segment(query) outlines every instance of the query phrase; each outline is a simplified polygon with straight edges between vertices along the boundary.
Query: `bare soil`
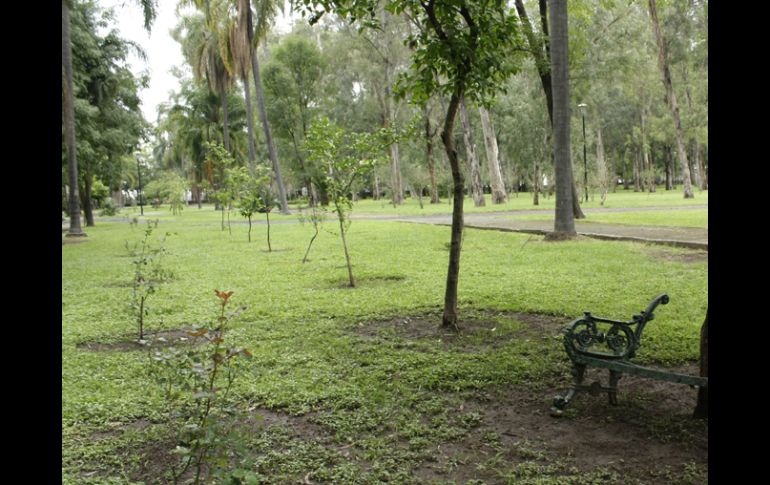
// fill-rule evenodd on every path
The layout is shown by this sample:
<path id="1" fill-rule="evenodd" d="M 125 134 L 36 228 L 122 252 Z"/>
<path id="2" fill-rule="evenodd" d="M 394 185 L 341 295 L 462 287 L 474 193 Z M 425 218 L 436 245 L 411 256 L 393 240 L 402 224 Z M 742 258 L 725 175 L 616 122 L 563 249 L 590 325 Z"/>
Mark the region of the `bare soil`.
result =
<path id="1" fill-rule="evenodd" d="M 133 334 L 129 337 L 121 341 L 108 343 L 102 342 L 83 342 L 77 345 L 79 349 L 98 352 L 105 351 L 122 351 L 145 350 L 152 348 L 164 348 L 179 345 L 199 345 L 206 342 L 205 338 L 191 336 L 190 333 L 195 330 L 191 328 L 174 329 L 159 331 L 145 332 L 145 338 L 144 343 L 137 341 L 137 334 Z"/>

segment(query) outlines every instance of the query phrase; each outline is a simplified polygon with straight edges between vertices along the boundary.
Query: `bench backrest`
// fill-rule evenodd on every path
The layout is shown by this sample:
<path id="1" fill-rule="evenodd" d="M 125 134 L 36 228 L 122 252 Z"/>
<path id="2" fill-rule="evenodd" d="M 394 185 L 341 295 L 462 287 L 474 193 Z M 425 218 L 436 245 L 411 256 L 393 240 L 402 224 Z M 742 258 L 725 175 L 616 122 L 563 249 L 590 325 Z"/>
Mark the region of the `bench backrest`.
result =
<path id="1" fill-rule="evenodd" d="M 639 347 L 644 328 L 648 322 L 654 319 L 654 311 L 659 304 L 667 304 L 669 300 L 668 294 L 661 294 L 653 299 L 646 309 L 633 316 L 630 321 L 613 320 L 594 316 L 589 312 L 585 312 L 584 316 L 573 321 L 565 330 L 564 345 L 569 355 L 579 354 L 605 359 L 629 359 L 635 356 L 636 351 Z"/>

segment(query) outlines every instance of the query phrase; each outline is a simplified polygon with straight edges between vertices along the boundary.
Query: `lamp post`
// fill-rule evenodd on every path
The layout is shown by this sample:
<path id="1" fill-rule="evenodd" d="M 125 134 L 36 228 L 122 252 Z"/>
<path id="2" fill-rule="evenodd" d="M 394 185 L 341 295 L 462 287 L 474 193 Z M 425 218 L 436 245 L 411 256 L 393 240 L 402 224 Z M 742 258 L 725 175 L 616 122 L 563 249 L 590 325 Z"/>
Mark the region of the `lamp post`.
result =
<path id="1" fill-rule="evenodd" d="M 577 105 L 581 112 L 582 118 L 582 125 L 584 148 L 583 146 L 584 158 L 584 182 L 585 202 L 587 203 L 589 198 L 588 191 L 588 180 L 587 167 L 586 144 L 585 117 L 585 108 L 588 106 L 584 103 Z"/>

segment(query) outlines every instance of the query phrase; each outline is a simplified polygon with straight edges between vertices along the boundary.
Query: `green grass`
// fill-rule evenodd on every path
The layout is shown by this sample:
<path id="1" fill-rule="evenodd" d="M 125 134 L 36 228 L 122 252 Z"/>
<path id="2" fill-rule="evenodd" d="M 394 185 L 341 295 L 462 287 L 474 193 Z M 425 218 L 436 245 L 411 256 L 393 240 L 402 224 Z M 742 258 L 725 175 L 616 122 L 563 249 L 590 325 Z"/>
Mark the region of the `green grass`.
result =
<path id="1" fill-rule="evenodd" d="M 248 307 L 234 322 L 227 339 L 254 353 L 234 391 L 246 404 L 294 414 L 309 413 L 329 438 L 301 438 L 278 430 L 241 436 L 256 460 L 251 466 L 269 483 L 297 482 L 310 470 L 315 478 L 335 483 L 415 482 L 411 471 L 430 455 L 431 445 L 464 438 L 479 417 L 448 412 L 468 398 L 514 386 L 535 389 L 566 382 L 568 368 L 559 338 L 514 339 L 486 348 L 478 341 L 474 353 L 428 340 L 411 340 L 388 334 L 366 339 L 352 330 L 371 320 L 426 313 L 441 314 L 448 255 L 449 230 L 445 227 L 378 221 L 353 221 L 348 238 L 358 289 L 346 288 L 345 260 L 333 220 L 327 222 L 312 249 L 309 263 L 300 263 L 313 229 L 294 222 L 295 216 L 274 215 L 271 233 L 274 252 L 268 254 L 264 225 L 254 226 L 251 244 L 246 241 L 247 226 L 233 213 L 232 235 L 220 229 L 220 214 L 210 209 L 187 208 L 179 217 L 162 210 L 146 210 L 144 219 L 160 219 L 157 233 L 170 232 L 164 266 L 176 275 L 149 298 L 148 328 L 172 328 L 209 321 L 217 314 L 218 302 L 212 289 L 233 290 L 232 304 Z M 97 220 L 97 227 L 87 228 L 87 242 L 62 245 L 62 406 L 64 483 L 128 483 L 128 472 L 139 463 L 142 448 L 162 441 L 164 413 L 160 392 L 146 376 L 147 356 L 141 352 L 89 352 L 76 347 L 86 341 L 115 342 L 135 332 L 127 308 L 132 270 L 123 242 L 140 240 L 145 223 L 133 227 L 127 222 L 133 215 L 128 209 L 125 223 Z M 644 308 L 651 298 L 665 290 L 672 299 L 648 328 L 639 361 L 674 364 L 698 358 L 698 332 L 708 301 L 707 263 L 681 263 L 655 259 L 646 245 L 588 240 L 546 244 L 541 237 L 493 231 L 465 231 L 459 288 L 461 318 L 482 310 L 533 312 L 557 315 L 566 323 L 588 310 L 598 315 L 626 318 Z M 142 432 L 109 433 L 140 418 L 154 423 Z M 351 444 L 361 459 L 353 463 L 337 448 Z M 512 463 L 500 473 L 509 477 L 520 473 Z M 500 331 L 520 328 L 519 322 L 503 324 Z M 373 203 L 356 205 L 361 213 Z"/>
<path id="2" fill-rule="evenodd" d="M 599 194 L 589 193 L 589 202 L 580 204 L 585 208 L 600 208 L 682 206 L 699 205 L 708 204 L 708 191 L 696 191 L 694 199 L 684 199 L 680 189 L 668 191 L 660 190 L 653 193 L 626 191 L 620 187 L 615 193 L 609 192 L 604 205 L 600 204 Z M 419 201 L 415 198 L 406 198 L 405 203 L 394 208 L 386 197 L 377 201 L 367 199 L 358 201 L 355 206 L 354 213 L 359 215 L 364 214 L 395 214 L 404 216 L 446 214 L 451 213 L 452 207 L 445 193 L 441 193 L 441 204 L 430 204 L 430 197 L 423 197 L 423 208 L 420 208 Z M 532 194 L 522 192 L 517 196 L 511 195 L 506 203 L 500 204 L 492 204 L 490 194 L 485 195 L 486 206 L 476 208 L 471 197 L 466 197 L 464 204 L 464 211 L 468 213 L 499 212 L 537 209 L 550 210 L 555 210 L 555 197 L 540 196 L 538 206 L 533 205 Z"/>

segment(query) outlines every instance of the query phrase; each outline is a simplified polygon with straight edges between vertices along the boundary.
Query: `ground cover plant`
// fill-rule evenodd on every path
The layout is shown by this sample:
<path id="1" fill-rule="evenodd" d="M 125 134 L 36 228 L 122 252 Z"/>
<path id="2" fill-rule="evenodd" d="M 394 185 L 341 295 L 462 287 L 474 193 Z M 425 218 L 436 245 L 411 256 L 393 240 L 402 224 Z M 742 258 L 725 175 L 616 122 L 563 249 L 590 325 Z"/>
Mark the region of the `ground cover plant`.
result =
<path id="1" fill-rule="evenodd" d="M 647 328 L 638 363 L 697 373 L 698 332 L 708 305 L 707 259 L 687 257 L 696 251 L 632 243 L 580 239 L 556 244 L 528 234 L 466 229 L 459 286 L 461 331 L 456 334 L 439 331 L 449 230 L 445 227 L 360 219 L 350 226 L 350 251 L 358 287 L 348 287 L 338 237 L 321 230 L 313 245 L 313 258 L 301 263 L 314 228 L 298 223 L 297 216 L 273 214 L 275 250 L 269 253 L 247 242 L 247 222 L 233 223 L 231 233 L 221 230 L 220 214 L 209 206 L 174 215 L 164 210 L 148 210 L 140 221 L 158 219 L 164 230 L 174 232 L 165 262 L 176 273 L 153 298 L 153 312 L 170 329 L 199 327 L 221 309 L 212 290 L 228 289 L 246 309 L 228 325 L 227 345 L 248 349 L 254 357 L 244 361 L 229 393 L 243 413 L 230 442 L 234 448 L 217 483 L 460 483 L 705 483 L 707 470 L 707 422 L 690 420 L 697 391 L 681 386 L 628 377 L 621 380 L 618 407 L 608 407 L 606 399 L 581 396 L 560 421 L 547 416 L 552 397 L 569 385 L 569 364 L 561 345 L 560 329 L 583 312 L 626 319 L 643 308 L 653 296 L 665 291 L 672 299 Z M 169 473 L 178 441 L 169 430 L 163 390 L 151 384 L 147 351 L 86 351 L 78 346 L 84 342 L 113 342 L 124 339 L 133 322 L 125 310 L 126 288 L 115 284 L 126 279 L 125 241 L 139 237 L 129 220 L 137 215 L 125 208 L 126 220 L 99 220 L 85 243 L 62 245 L 62 470 L 64 483 L 172 483 Z"/>

